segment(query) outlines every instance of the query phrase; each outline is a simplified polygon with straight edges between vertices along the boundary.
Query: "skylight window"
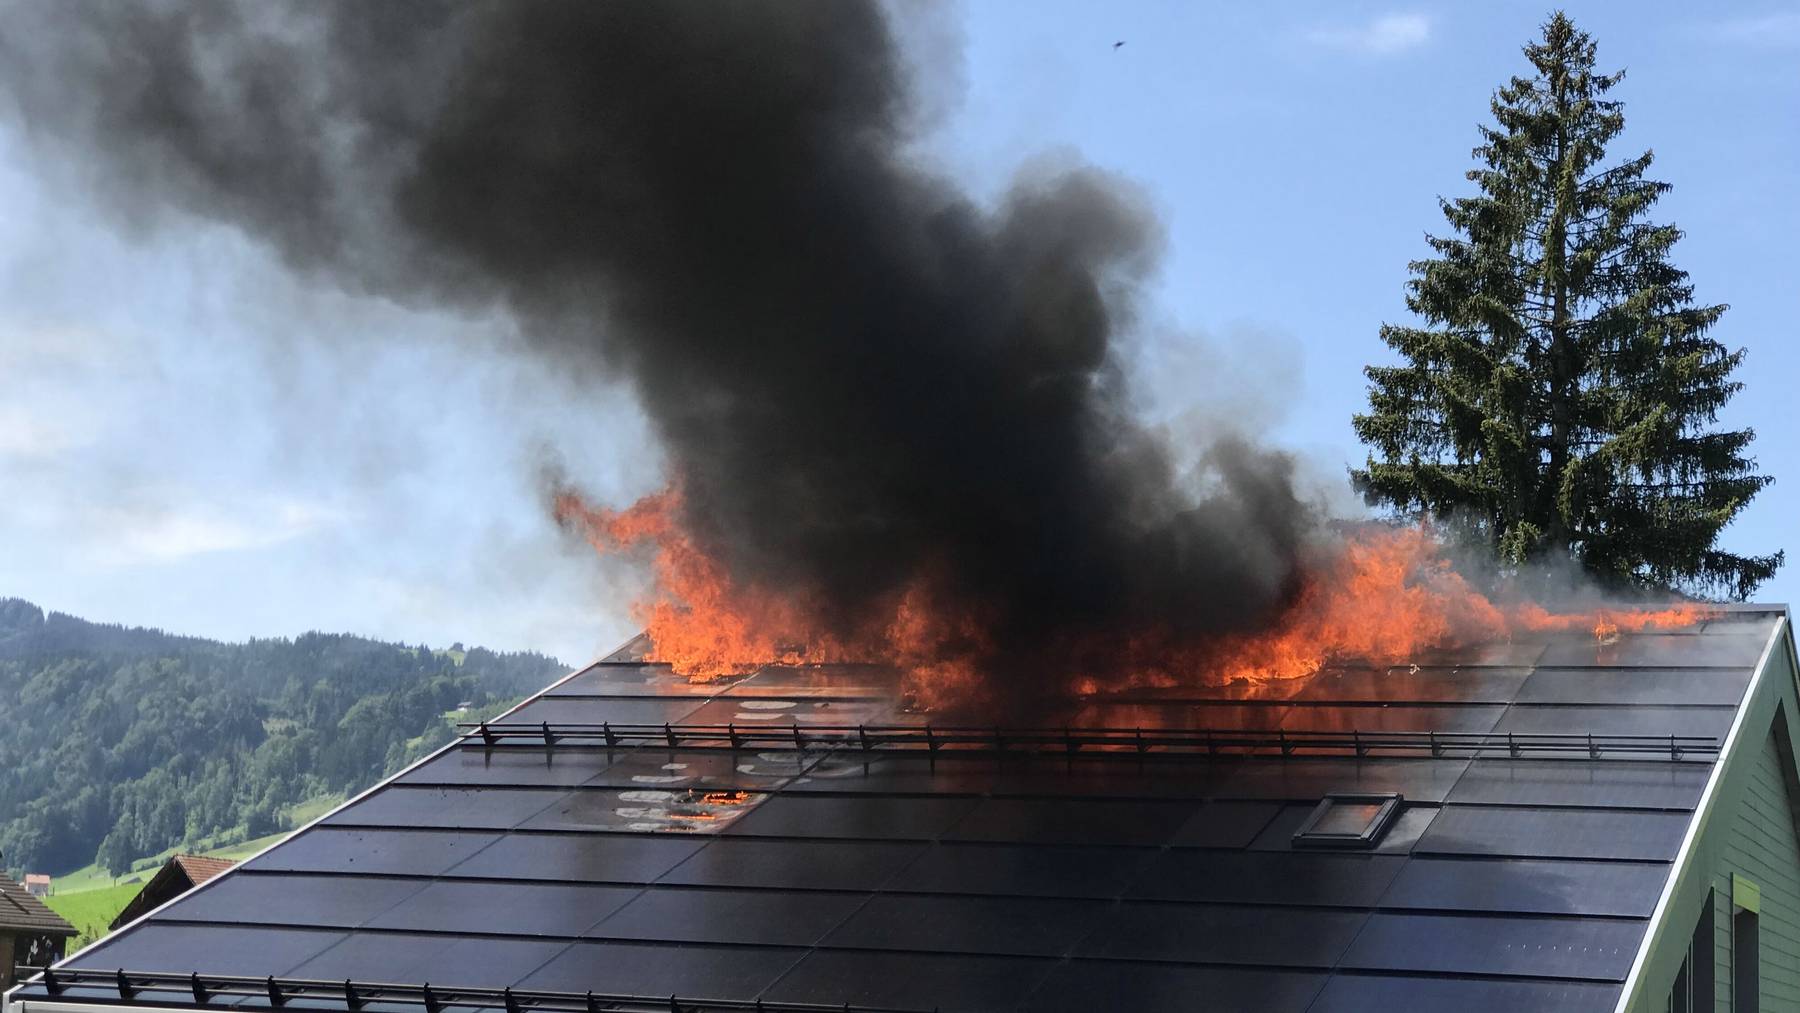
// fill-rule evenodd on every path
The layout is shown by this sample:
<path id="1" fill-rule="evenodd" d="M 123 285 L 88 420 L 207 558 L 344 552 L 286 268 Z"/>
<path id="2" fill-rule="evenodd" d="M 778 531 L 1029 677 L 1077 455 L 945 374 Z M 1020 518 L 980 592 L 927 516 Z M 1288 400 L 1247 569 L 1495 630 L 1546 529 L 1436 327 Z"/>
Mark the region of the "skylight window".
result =
<path id="1" fill-rule="evenodd" d="M 1359 849 L 1373 848 L 1399 811 L 1404 799 L 1397 793 L 1354 794 L 1335 793 L 1326 795 L 1295 832 L 1292 839 L 1295 846 Z"/>

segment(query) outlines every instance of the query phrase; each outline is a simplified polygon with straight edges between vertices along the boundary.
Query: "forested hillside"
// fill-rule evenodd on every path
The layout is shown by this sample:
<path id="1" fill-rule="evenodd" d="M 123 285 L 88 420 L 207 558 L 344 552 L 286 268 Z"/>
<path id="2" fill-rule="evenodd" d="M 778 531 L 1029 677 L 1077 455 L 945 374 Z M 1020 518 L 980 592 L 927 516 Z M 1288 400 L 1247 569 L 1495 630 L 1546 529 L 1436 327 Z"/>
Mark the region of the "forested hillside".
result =
<path id="1" fill-rule="evenodd" d="M 567 669 L 557 660 L 537 654 L 418 647 L 322 633 L 234 644 L 85 621 L 12 598 L 0 606 L 0 867 L 59 873 L 96 861 L 115 870 L 171 847 L 255 837 L 287 828 L 287 807 L 318 795 L 356 791 L 447 740 L 460 703 L 483 715 L 546 684 Z"/>

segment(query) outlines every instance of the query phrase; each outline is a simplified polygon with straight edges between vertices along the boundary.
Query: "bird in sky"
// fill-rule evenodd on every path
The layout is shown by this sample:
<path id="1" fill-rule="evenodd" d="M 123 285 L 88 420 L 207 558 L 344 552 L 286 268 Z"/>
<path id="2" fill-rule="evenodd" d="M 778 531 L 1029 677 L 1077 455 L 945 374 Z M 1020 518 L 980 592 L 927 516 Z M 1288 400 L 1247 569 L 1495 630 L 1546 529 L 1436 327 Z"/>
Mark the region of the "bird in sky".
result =
<path id="1" fill-rule="evenodd" d="M 1116 41 L 1112 47 L 1115 51 L 1125 45 L 1125 41 Z"/>

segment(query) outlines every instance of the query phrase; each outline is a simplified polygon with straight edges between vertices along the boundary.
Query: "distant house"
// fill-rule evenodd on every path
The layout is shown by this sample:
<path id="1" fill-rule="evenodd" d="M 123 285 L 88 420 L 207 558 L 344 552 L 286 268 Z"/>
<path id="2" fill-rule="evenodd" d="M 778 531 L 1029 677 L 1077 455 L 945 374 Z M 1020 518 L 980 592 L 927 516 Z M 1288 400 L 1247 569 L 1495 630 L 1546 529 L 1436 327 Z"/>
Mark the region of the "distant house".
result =
<path id="1" fill-rule="evenodd" d="M 115 930 L 172 899 L 232 868 L 235 863 L 229 860 L 189 855 L 176 855 L 168 860 L 165 864 L 112 922 L 110 927 Z"/>
<path id="2" fill-rule="evenodd" d="M 0 873 L 0 991 L 9 988 L 17 981 L 17 967 L 42 966 L 63 956 L 67 940 L 77 934 L 77 930 L 16 881 Z"/>
<path id="3" fill-rule="evenodd" d="M 46 874 L 26 874 L 24 880 L 24 887 L 30 894 L 41 899 L 49 896 L 50 892 L 51 877 Z"/>

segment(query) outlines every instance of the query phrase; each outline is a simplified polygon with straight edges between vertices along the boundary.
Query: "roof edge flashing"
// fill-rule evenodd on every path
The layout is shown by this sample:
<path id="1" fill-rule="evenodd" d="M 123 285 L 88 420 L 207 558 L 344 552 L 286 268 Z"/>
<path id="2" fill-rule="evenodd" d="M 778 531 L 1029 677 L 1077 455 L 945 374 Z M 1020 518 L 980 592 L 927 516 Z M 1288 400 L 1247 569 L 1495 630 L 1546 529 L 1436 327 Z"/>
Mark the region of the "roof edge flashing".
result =
<path id="1" fill-rule="evenodd" d="M 1642 1000 L 1650 957 L 1670 929 L 1666 921 L 1677 890 L 1692 871 L 1699 840 L 1717 807 L 1718 795 L 1727 767 L 1739 757 L 1748 717 L 1764 687 L 1777 645 L 1785 645 L 1790 671 L 1795 679 L 1800 679 L 1800 659 L 1796 659 L 1791 633 L 1791 615 L 1784 605 L 1777 614 L 1777 621 L 1761 654 L 1725 737 L 1721 744 L 1701 795 L 1684 835 L 1621 990 L 1615 1013 L 1630 1013 Z"/>

